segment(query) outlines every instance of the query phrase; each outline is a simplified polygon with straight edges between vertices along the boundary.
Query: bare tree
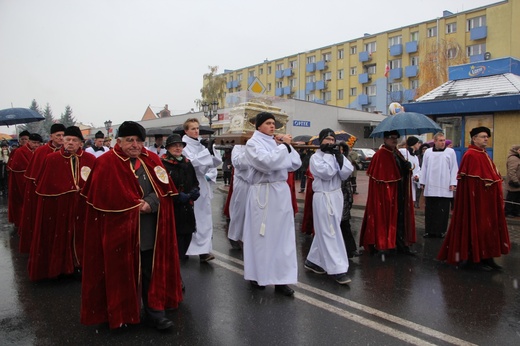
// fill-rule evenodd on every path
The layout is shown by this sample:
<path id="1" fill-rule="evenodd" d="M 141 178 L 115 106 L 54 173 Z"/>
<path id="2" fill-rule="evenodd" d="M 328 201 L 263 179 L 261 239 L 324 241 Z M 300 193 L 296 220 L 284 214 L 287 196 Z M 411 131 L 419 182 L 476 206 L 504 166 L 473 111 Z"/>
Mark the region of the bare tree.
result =
<path id="1" fill-rule="evenodd" d="M 226 86 L 226 80 L 224 76 L 218 73 L 218 66 L 208 66 L 210 72 L 203 75 L 203 86 L 200 90 L 201 94 L 201 99 L 197 99 L 194 101 L 196 105 L 200 111 L 202 103 L 210 103 L 214 101 L 219 101 L 219 104 L 222 105 Z"/>

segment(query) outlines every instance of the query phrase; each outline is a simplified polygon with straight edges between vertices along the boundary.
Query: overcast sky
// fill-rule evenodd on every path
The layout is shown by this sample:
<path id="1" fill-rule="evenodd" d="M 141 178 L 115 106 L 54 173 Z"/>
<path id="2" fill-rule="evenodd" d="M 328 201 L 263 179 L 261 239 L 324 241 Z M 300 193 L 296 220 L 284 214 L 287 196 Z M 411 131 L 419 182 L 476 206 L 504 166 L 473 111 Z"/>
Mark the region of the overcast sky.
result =
<path id="1" fill-rule="evenodd" d="M 71 105 L 76 121 L 102 126 L 104 121 L 110 119 L 116 124 L 126 120 L 140 120 L 148 105 L 157 113 L 167 104 L 173 114 L 185 113 L 195 107 L 194 100 L 199 98 L 203 74 L 208 72 L 208 65 L 218 65 L 220 73 L 227 69 L 236 69 L 293 54 L 361 37 L 365 33 L 373 34 L 442 16 L 443 9 L 455 13 L 497 2 L 486 0 L 376 0 L 369 1 L 335 0 L 265 0 L 261 1 L 231 0 L 0 0 L 0 109 L 11 107 L 29 107 L 34 98 L 42 108 L 49 102 L 56 119 L 63 113 L 66 105 Z M 15 127 L 0 127 L 0 132 L 13 132 Z"/>

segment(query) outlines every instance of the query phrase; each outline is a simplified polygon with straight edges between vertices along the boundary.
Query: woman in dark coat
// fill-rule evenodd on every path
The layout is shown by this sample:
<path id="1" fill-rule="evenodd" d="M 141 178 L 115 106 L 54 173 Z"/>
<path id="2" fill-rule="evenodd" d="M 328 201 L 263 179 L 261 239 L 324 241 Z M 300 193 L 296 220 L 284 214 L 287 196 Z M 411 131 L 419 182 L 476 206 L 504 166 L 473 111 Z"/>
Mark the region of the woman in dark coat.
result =
<path id="1" fill-rule="evenodd" d="M 182 153 L 183 149 L 186 145 L 178 134 L 172 134 L 167 138 L 166 145 L 167 153 L 161 157 L 163 163 L 168 173 L 172 179 L 178 191 L 178 195 L 174 196 L 174 202 L 176 229 L 178 246 L 178 252 L 181 259 L 184 258 L 191 241 L 192 235 L 196 230 L 196 225 L 193 204 L 196 199 L 200 196 L 199 190 L 199 186 L 195 171 L 191 163 Z"/>

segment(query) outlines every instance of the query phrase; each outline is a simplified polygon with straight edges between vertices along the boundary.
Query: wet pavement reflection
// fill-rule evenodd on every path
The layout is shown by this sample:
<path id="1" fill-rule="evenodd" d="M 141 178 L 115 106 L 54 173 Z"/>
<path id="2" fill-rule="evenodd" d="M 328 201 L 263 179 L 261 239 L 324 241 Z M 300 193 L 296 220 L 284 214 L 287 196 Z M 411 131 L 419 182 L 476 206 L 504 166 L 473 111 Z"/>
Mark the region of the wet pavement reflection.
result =
<path id="1" fill-rule="evenodd" d="M 117 330 L 109 330 L 106 325 L 84 326 L 79 323 L 81 284 L 70 278 L 31 283 L 27 274 L 27 256 L 18 252 L 18 238 L 12 226 L 7 223 L 7 201 L 0 196 L 0 345 L 138 345 L 149 344 L 176 345 L 331 345 L 359 344 L 396 345 L 408 344 L 465 345 L 507 345 L 520 344 L 520 293 L 518 281 L 520 277 L 520 229 L 517 223 L 509 225 L 512 253 L 495 261 L 505 268 L 502 272 L 487 272 L 474 269 L 459 269 L 434 260 L 442 243 L 441 239 L 422 239 L 424 216 L 416 216 L 418 241 L 414 248 L 418 252 L 416 256 L 390 255 L 383 258 L 366 254 L 353 259 L 349 271 L 352 281 L 351 286 L 340 286 L 327 276 L 306 272 L 303 268 L 303 261 L 307 254 L 312 238 L 299 232 L 303 209 L 302 203 L 296 217 L 299 278 L 295 296 L 291 299 L 275 293 L 272 286 L 261 292 L 254 289 L 243 278 L 242 251 L 232 249 L 226 237 L 227 222 L 222 214 L 225 192 L 217 188 L 213 202 L 214 232 L 213 246 L 216 260 L 203 264 L 194 256 L 180 265 L 186 288 L 184 300 L 178 309 L 166 312 L 175 324 L 169 332 L 159 332 L 143 325 L 125 326 Z M 353 209 L 352 227 L 357 240 L 363 209 Z"/>

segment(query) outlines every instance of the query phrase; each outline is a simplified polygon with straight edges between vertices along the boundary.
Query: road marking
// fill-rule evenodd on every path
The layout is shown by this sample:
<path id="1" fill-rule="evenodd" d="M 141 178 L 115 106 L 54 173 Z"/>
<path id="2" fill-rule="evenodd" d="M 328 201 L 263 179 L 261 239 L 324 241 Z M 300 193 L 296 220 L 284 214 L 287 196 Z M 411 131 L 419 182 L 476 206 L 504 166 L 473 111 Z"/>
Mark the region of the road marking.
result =
<path id="1" fill-rule="evenodd" d="M 424 334 L 449 343 L 454 345 L 467 346 L 475 346 L 477 345 L 469 342 L 418 324 L 384 312 L 333 294 L 300 282 L 298 282 L 297 287 L 320 296 L 355 309 Z M 363 317 L 338 308 L 330 304 L 321 301 L 302 293 L 296 292 L 294 297 L 310 304 L 328 311 L 352 321 L 412 344 L 433 345 L 422 339 Z M 243 276 L 243 270 L 217 259 L 212 262 L 231 271 Z M 212 253 L 227 260 L 243 266 L 243 261 L 213 250 Z"/>

